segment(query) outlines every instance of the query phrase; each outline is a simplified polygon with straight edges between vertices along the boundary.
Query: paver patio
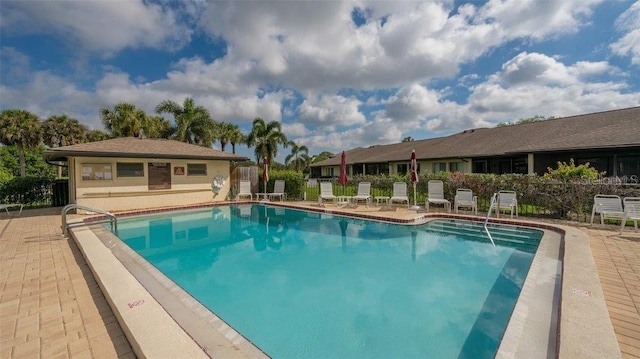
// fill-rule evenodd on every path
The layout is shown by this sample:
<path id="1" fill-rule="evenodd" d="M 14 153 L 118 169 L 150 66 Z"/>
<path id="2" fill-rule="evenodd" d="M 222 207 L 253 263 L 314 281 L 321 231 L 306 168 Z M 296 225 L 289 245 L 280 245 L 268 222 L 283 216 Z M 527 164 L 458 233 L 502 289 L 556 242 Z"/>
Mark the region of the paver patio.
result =
<path id="1" fill-rule="evenodd" d="M 73 240 L 64 238 L 60 229 L 61 221 L 59 208 L 25 210 L 20 217 L 9 217 L 4 213 L 0 217 L 0 358 L 135 358 L 132 349 L 87 265 Z M 597 267 L 611 319 L 624 358 L 640 358 L 640 235 L 628 229 L 620 236 L 616 227 L 587 226 L 573 223 L 590 236 L 590 244 Z M 390 216 L 406 216 L 402 213 L 389 212 Z"/>

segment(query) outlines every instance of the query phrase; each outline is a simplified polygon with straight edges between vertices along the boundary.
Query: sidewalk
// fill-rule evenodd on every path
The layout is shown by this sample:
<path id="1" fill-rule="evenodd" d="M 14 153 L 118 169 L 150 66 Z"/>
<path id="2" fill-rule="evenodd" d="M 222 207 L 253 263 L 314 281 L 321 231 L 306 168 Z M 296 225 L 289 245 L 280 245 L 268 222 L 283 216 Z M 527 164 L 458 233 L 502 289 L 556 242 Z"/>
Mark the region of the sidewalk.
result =
<path id="1" fill-rule="evenodd" d="M 72 240 L 62 238 L 60 208 L 25 210 L 20 217 L 9 217 L 4 211 L 0 216 L 0 358 L 136 358 L 124 334 L 77 247 Z"/>
<path id="2" fill-rule="evenodd" d="M 62 237 L 61 228 L 60 208 L 25 210 L 20 217 L 8 217 L 5 212 L 0 213 L 0 358 L 135 358 L 134 354 L 125 336 L 81 254 L 73 241 Z M 609 226 L 605 228 L 573 223 L 590 236 L 590 243 L 612 322 L 623 358 L 640 358 L 640 233 L 634 233 L 632 229 L 626 229 L 622 236 L 618 234 L 617 227 Z M 385 213 L 393 217 L 403 217 L 409 212 Z"/>

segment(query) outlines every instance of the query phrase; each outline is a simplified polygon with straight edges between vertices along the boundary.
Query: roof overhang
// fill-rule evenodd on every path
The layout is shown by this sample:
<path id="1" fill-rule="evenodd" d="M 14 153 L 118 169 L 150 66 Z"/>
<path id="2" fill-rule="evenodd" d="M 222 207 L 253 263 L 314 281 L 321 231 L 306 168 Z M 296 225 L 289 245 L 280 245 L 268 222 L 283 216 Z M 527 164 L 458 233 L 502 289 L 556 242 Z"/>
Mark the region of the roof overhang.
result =
<path id="1" fill-rule="evenodd" d="M 51 161 L 68 161 L 68 157 L 87 157 L 130 158 L 146 158 L 155 159 L 159 158 L 176 159 L 214 160 L 239 161 L 244 161 L 249 160 L 249 158 L 236 155 L 232 156 L 219 156 L 184 155 L 162 154 L 134 153 L 126 152 L 98 152 L 76 151 L 64 151 L 52 149 L 44 151 L 44 159 Z"/>

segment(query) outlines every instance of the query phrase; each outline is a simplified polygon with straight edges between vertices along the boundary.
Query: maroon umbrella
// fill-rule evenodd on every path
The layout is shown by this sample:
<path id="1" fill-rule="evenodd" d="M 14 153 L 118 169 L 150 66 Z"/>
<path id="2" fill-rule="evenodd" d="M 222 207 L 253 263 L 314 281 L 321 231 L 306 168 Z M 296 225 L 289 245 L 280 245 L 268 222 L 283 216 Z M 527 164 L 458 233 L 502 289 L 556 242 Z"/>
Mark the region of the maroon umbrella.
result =
<path id="1" fill-rule="evenodd" d="M 417 209 L 416 192 L 416 184 L 419 180 L 418 175 L 418 169 L 416 157 L 415 150 L 413 150 L 411 156 L 411 181 L 413 185 L 414 205 L 414 209 Z"/>
<path id="2" fill-rule="evenodd" d="M 344 186 L 347 182 L 347 174 L 346 155 L 344 151 L 343 150 L 341 157 L 341 164 L 340 175 L 337 182 Z"/>

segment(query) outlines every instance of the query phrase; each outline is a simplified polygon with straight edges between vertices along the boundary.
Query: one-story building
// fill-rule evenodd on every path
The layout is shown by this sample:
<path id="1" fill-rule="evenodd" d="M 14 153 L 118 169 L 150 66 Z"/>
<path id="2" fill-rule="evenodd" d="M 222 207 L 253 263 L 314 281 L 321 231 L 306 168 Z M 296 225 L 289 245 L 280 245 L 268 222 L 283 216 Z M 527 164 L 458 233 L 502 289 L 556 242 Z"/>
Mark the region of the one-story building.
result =
<path id="1" fill-rule="evenodd" d="M 69 172 L 69 203 L 105 210 L 113 211 L 215 202 L 226 200 L 231 187 L 230 178 L 230 165 L 232 161 L 247 161 L 246 157 L 173 140 L 124 137 L 95 142 L 84 143 L 45 150 L 44 156 L 47 161 L 67 161 Z"/>
<path id="2" fill-rule="evenodd" d="M 409 172 L 411 151 L 415 149 L 420 173 L 435 173 L 443 171 L 470 173 L 495 173 L 544 174 L 548 167 L 556 168 L 559 161 L 568 162 L 572 159 L 578 164 L 588 163 L 599 171 L 605 171 L 607 176 L 640 176 L 640 107 L 623 109 L 491 128 L 472 129 L 444 137 L 346 150 L 347 170 L 349 175 L 364 174 L 405 174 Z M 311 178 L 334 177 L 340 173 L 341 153 L 311 165 Z"/>

